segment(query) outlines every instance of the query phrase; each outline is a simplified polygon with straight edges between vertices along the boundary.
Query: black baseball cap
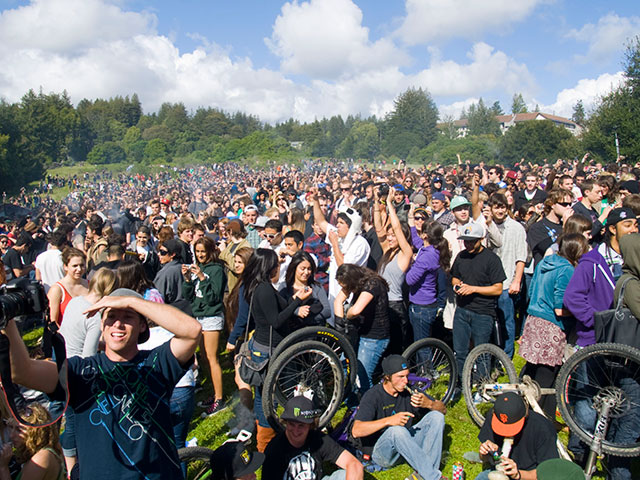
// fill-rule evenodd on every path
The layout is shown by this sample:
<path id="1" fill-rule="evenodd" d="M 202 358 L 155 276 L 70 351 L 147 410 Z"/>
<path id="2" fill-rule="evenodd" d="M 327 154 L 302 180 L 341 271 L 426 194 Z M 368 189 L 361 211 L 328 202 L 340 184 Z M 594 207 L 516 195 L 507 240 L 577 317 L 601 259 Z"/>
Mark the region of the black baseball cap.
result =
<path id="1" fill-rule="evenodd" d="M 607 217 L 607 226 L 613 226 L 622 221 L 628 220 L 636 218 L 636 216 L 632 209 L 625 207 L 615 208 L 610 211 Z"/>
<path id="2" fill-rule="evenodd" d="M 494 404 L 491 425 L 493 432 L 504 437 L 512 437 L 518 434 L 523 428 L 527 411 L 524 401 L 520 395 L 514 392 L 508 392 L 497 397 Z"/>
<path id="3" fill-rule="evenodd" d="M 286 403 L 284 411 L 280 418 L 283 420 L 288 420 L 308 424 L 313 423 L 315 418 L 319 417 L 321 413 L 320 410 L 315 408 L 313 402 L 309 399 L 301 395 L 290 398 Z"/>
<path id="4" fill-rule="evenodd" d="M 408 369 L 407 361 L 403 356 L 396 354 L 392 354 L 383 359 L 382 363 L 383 375 L 392 375 L 400 371 Z"/>
<path id="5" fill-rule="evenodd" d="M 256 471 L 262 464 L 265 457 L 263 453 L 257 452 L 250 452 L 241 441 L 232 440 L 226 442 L 215 450 L 210 457 L 211 464 L 215 466 L 213 470 L 213 480 L 232 480 L 247 475 Z"/>

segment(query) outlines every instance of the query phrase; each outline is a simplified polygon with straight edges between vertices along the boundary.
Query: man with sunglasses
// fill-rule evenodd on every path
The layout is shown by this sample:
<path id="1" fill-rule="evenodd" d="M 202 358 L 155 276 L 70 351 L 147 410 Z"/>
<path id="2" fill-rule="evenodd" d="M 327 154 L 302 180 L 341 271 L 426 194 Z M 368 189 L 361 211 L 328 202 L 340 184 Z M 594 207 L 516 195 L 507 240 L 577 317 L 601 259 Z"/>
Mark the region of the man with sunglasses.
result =
<path id="1" fill-rule="evenodd" d="M 158 252 L 161 268 L 156 275 L 153 282 L 155 286 L 161 293 L 166 304 L 173 304 L 184 299 L 182 292 L 183 275 L 182 274 L 182 265 L 177 258 L 181 251 L 179 243 L 175 239 L 171 239 L 159 244 L 158 248 Z"/>
<path id="2" fill-rule="evenodd" d="M 531 225 L 527 233 L 527 242 L 532 252 L 533 257 L 534 267 L 542 260 L 546 251 L 558 238 L 562 234 L 563 228 L 563 220 L 569 217 L 573 212 L 571 208 L 572 195 L 570 191 L 561 189 L 553 189 L 549 194 L 544 203 L 544 217 L 539 221 Z"/>
<path id="3" fill-rule="evenodd" d="M 582 199 L 574 204 L 572 208 L 574 212 L 592 220 L 593 224 L 591 234 L 591 243 L 595 245 L 602 241 L 602 231 L 604 227 L 604 222 L 612 209 L 612 205 L 607 205 L 600 214 L 593 206 L 602 200 L 602 188 L 595 180 L 589 179 L 582 182 L 581 189 L 583 194 Z"/>

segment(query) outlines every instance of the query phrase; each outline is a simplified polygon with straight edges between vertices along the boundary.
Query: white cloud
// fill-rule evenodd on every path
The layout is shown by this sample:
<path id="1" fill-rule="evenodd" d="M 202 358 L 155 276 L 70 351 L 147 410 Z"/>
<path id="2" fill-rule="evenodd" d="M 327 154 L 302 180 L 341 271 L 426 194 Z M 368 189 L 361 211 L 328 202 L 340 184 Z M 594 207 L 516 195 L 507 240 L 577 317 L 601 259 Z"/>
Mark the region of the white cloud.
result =
<path id="1" fill-rule="evenodd" d="M 553 104 L 547 105 L 541 105 L 541 111 L 569 118 L 573 115 L 573 107 L 581 99 L 587 112 L 593 108 L 601 97 L 609 93 L 623 83 L 625 79 L 623 72 L 618 72 L 614 74 L 605 73 L 594 79 L 582 79 L 572 88 L 564 89 L 557 94 L 556 100 Z"/>
<path id="2" fill-rule="evenodd" d="M 413 45 L 452 38 L 462 38 L 477 39 L 480 34 L 486 32 L 500 32 L 514 24 L 528 17 L 538 4 L 545 3 L 545 0 L 487 0 L 483 1 L 471 0 L 406 0 L 406 16 L 397 33 L 406 44 Z"/>
<path id="3" fill-rule="evenodd" d="M 406 61 L 406 55 L 395 47 L 392 41 L 384 38 L 374 42 L 369 41 L 369 30 L 362 25 L 362 10 L 350 0 L 312 0 L 300 3 L 294 0 L 283 5 L 281 13 L 274 22 L 272 37 L 264 40 L 267 45 L 281 60 L 281 69 L 287 73 L 302 74 L 317 78 L 333 79 L 356 72 L 374 69 L 390 63 L 397 65 Z"/>
<path id="4" fill-rule="evenodd" d="M 626 41 L 636 35 L 640 34 L 640 17 L 636 16 L 626 17 L 621 17 L 612 12 L 600 18 L 596 24 L 589 23 L 584 25 L 580 30 L 574 29 L 568 32 L 565 36 L 588 44 L 587 54 L 575 56 L 575 60 L 579 62 L 585 62 L 608 63 L 612 60 L 619 61 L 619 53 L 624 47 Z"/>
<path id="5" fill-rule="evenodd" d="M 451 104 L 439 106 L 440 121 L 444 121 L 448 117 L 457 120 L 464 109 L 466 112 L 471 104 L 476 104 L 479 100 L 479 98 L 472 97 L 461 101 L 455 102 Z"/>

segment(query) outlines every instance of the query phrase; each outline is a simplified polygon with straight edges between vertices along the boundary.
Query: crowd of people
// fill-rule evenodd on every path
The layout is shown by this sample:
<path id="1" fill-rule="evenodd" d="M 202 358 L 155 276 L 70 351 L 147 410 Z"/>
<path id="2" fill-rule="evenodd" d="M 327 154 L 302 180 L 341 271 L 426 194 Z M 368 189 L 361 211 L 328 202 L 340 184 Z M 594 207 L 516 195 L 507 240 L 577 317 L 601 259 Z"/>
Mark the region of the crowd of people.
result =
<path id="1" fill-rule="evenodd" d="M 8 435 L 1 435 L 0 478 L 14 478 L 22 463 L 22 479 L 59 478 L 74 471 L 81 478 L 183 478 L 184 470 L 175 452 L 185 444 L 190 422 L 196 414 L 208 419 L 231 406 L 249 411 L 259 453 L 250 459 L 244 448 L 226 447 L 244 475 L 218 478 L 250 478 L 262 462 L 262 479 L 323 478 L 322 463 L 330 460 L 337 468 L 330 478 L 355 479 L 405 460 L 415 472 L 408 478 L 439 479 L 446 405 L 406 388 L 408 369 L 401 352 L 413 342 L 433 335 L 452 345 L 460 373 L 471 346 L 495 342 L 512 358 L 517 350 L 526 361 L 524 371 L 542 387 L 551 387 L 568 351 L 595 343 L 594 314 L 612 307 L 622 275 L 633 278 L 624 291 L 624 304 L 640 319 L 640 239 L 637 218 L 640 213 L 640 167 L 616 163 L 604 166 L 585 159 L 534 166 L 523 161 L 515 166 L 459 164 L 375 170 L 354 164 L 313 162 L 258 171 L 230 164 L 179 170 L 163 169 L 151 176 L 103 174 L 68 180 L 72 192 L 60 203 L 22 193 L 15 201 L 37 209 L 21 219 L 0 218 L 0 247 L 6 284 L 24 277 L 41 283 L 49 300 L 50 320 L 59 326 L 67 347 L 69 399 L 61 438 L 59 422 L 44 428 L 48 440 L 29 443 L 13 456 Z M 298 397 L 283 410 L 284 434 L 276 435 L 262 409 L 261 386 L 236 371 L 234 391 L 225 390 L 221 352 L 237 353 L 246 341 L 253 361 L 260 365 L 289 333 L 306 325 L 330 325 L 348 333 L 358 357 L 358 382 L 347 403 L 357 408 L 347 449 L 316 429 L 314 402 Z M 537 467 L 559 456 L 554 447 L 555 400 L 549 396 L 541 404 L 549 418 L 531 412 L 521 399 L 499 401 L 479 435 L 481 455 L 489 457 L 504 436 L 522 436 L 510 458 L 503 458 L 505 474 L 514 479 L 536 478 Z M 50 395 L 60 387 L 56 363 L 30 357 L 14 321 L 5 330 L 10 340 L 14 382 Z M 630 480 L 629 458 L 612 458 L 608 465 L 609 478 Z M 573 437 L 570 446 L 577 464 L 585 463 L 587 448 Z M 31 408 L 33 415 L 56 417 L 54 412 Z M 202 386 L 207 394 L 196 404 L 196 387 Z M 40 356 L 52 356 L 45 337 Z M 13 426 L 28 437 L 32 428 Z M 50 409 L 65 408 L 53 399 Z M 5 427 L 12 416 L 4 408 Z"/>

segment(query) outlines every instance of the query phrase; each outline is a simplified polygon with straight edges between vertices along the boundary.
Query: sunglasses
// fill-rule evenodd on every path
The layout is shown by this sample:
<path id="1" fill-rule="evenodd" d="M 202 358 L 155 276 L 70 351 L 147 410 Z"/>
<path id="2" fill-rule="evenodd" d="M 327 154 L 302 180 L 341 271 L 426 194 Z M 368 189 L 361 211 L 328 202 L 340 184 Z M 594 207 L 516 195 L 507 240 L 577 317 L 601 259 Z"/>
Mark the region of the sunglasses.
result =
<path id="1" fill-rule="evenodd" d="M 273 239 L 275 238 L 279 235 L 281 234 L 277 233 L 279 234 L 266 234 L 265 232 L 264 236 L 269 239 Z"/>
<path id="2" fill-rule="evenodd" d="M 560 205 L 564 207 L 569 207 L 571 206 L 571 202 L 557 202 L 559 206 Z"/>
<path id="3" fill-rule="evenodd" d="M 426 220 L 424 216 L 414 216 L 414 221 L 424 221 Z"/>
<path id="4" fill-rule="evenodd" d="M 164 256 L 169 254 L 170 253 L 166 250 L 162 250 L 162 249 L 158 251 L 159 255 Z"/>
<path id="5" fill-rule="evenodd" d="M 351 188 L 341 188 L 341 191 L 351 191 Z"/>

